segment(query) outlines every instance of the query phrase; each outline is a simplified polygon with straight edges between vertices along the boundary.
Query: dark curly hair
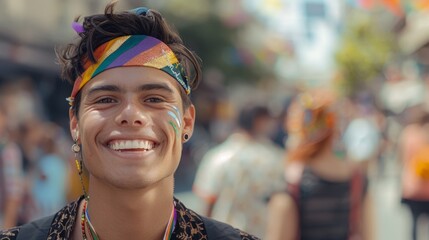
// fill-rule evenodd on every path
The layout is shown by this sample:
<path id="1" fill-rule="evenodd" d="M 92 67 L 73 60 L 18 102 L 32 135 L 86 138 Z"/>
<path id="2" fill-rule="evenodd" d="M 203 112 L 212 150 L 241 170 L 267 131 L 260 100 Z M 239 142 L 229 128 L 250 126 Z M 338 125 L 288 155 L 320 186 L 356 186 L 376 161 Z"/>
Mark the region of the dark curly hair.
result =
<path id="1" fill-rule="evenodd" d="M 196 89 L 200 81 L 202 73 L 201 66 L 201 61 L 197 55 L 186 47 L 178 34 L 165 20 L 160 13 L 154 10 L 142 11 L 126 11 L 118 13 L 114 13 L 115 3 L 109 3 L 105 9 L 104 14 L 98 14 L 85 17 L 83 21 L 84 32 L 79 33 L 80 38 L 78 42 L 69 44 L 62 49 L 57 50 L 57 55 L 61 68 L 61 77 L 72 84 L 84 71 L 84 62 L 88 60 L 94 63 L 97 61 L 94 55 L 96 48 L 104 43 L 121 36 L 132 35 L 146 35 L 156 38 L 160 40 L 170 47 L 184 68 L 191 89 Z M 185 108 L 189 107 L 191 103 L 190 97 L 181 88 L 181 95 Z M 78 116 L 78 113 L 81 97 L 79 92 L 72 107 L 75 115 Z M 79 17 L 74 20 L 79 21 Z"/>

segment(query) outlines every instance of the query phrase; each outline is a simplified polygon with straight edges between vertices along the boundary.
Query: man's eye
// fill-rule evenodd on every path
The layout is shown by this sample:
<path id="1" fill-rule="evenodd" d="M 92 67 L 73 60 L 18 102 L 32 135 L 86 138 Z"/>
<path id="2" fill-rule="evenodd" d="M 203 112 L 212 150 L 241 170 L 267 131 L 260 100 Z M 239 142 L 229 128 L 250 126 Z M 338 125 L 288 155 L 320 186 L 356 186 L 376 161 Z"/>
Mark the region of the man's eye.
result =
<path id="1" fill-rule="evenodd" d="M 115 102 L 115 100 L 111 98 L 104 98 L 97 100 L 96 104 L 97 103 L 111 103 Z"/>
<path id="2" fill-rule="evenodd" d="M 148 98 L 144 101 L 146 102 L 155 103 L 163 102 L 163 99 L 156 97 L 150 97 L 152 98 Z"/>

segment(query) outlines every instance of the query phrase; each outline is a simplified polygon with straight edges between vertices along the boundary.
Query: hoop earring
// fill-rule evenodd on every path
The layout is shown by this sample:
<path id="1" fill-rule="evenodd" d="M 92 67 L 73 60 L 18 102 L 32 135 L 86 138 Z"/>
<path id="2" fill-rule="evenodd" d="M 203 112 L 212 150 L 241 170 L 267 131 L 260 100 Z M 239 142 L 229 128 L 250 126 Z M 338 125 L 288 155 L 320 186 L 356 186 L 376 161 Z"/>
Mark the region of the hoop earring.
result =
<path id="1" fill-rule="evenodd" d="M 75 141 L 74 139 L 74 143 L 72 146 L 72 151 L 74 152 L 75 156 L 75 161 L 79 176 L 84 196 L 87 200 L 89 198 L 88 194 L 87 194 L 83 180 L 83 164 L 81 152 L 81 148 L 80 147 L 77 143 L 77 138 Z M 81 154 L 80 155 L 80 156 L 77 155 Z M 78 159 L 79 157 L 79 161 Z"/>
<path id="2" fill-rule="evenodd" d="M 189 134 L 188 133 L 184 133 L 182 137 L 184 142 L 187 142 L 189 139 Z"/>

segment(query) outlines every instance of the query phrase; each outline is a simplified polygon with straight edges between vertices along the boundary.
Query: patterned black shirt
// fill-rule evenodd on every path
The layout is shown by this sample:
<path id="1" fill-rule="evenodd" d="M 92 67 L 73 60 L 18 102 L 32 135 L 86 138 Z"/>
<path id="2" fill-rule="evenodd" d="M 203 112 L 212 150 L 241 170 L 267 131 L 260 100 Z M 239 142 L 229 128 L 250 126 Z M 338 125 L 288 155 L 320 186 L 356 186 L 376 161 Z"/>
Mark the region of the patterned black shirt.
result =
<path id="1" fill-rule="evenodd" d="M 225 239 L 258 240 L 256 237 L 229 226 L 201 216 L 189 209 L 182 203 L 179 200 L 175 199 L 175 205 L 178 216 L 176 225 L 171 239 L 178 240 L 208 240 L 208 232 L 215 233 L 216 237 L 209 239 Z M 30 240 L 63 240 L 70 239 L 78 212 L 78 207 L 83 198 L 82 196 L 80 199 L 69 204 L 54 215 L 53 220 L 40 224 L 30 223 L 31 231 L 37 232 L 39 237 L 34 237 Z M 19 234 L 24 227 L 20 226 L 6 230 L 0 231 L 0 240 L 14 240 L 18 239 Z M 39 236 L 47 236 L 46 238 Z"/>

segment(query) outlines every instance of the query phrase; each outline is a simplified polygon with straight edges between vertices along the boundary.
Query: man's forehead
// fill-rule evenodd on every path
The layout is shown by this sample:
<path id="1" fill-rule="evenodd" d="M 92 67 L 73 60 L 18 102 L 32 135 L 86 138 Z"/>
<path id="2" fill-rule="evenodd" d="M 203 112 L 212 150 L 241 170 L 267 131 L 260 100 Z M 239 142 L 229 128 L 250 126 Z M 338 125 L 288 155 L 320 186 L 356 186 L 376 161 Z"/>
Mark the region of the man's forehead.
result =
<path id="1" fill-rule="evenodd" d="M 86 94 L 90 94 L 95 92 L 104 91 L 116 92 L 137 91 L 149 91 L 153 90 L 164 91 L 171 93 L 175 92 L 173 91 L 174 87 L 169 84 L 167 83 L 169 82 L 149 82 L 128 86 L 125 84 L 120 82 L 116 83 L 112 83 L 94 82 L 94 84 L 86 86 L 85 90 Z"/>

